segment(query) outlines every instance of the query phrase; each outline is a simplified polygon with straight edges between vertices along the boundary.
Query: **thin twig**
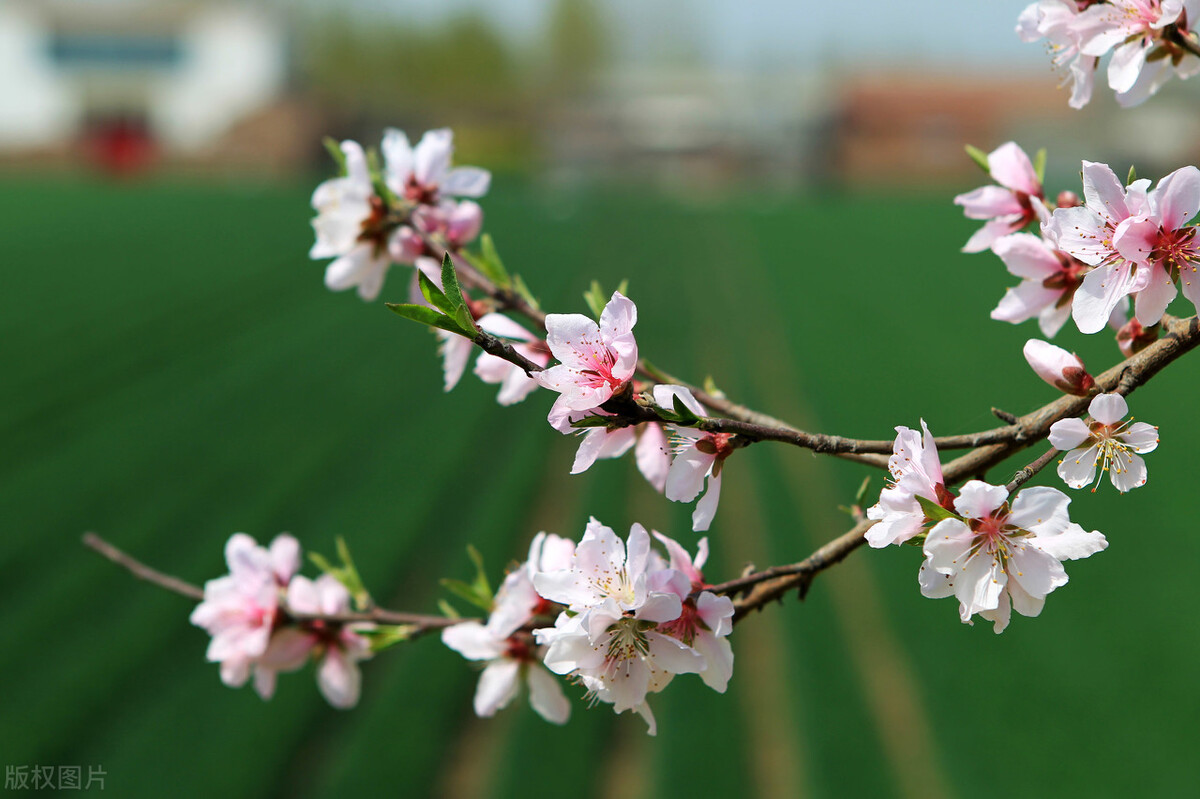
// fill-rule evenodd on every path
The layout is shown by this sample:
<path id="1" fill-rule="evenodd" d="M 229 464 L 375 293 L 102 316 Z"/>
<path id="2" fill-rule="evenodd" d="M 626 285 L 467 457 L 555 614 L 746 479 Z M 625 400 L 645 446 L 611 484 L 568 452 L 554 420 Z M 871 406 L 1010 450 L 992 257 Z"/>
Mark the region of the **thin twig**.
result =
<path id="1" fill-rule="evenodd" d="M 204 592 L 200 587 L 176 577 L 161 572 L 139 561 L 106 541 L 94 533 L 88 532 L 83 535 L 82 543 L 125 569 L 139 579 L 147 581 L 167 590 L 185 597 L 199 601 L 204 598 Z"/>
<path id="2" fill-rule="evenodd" d="M 333 624 L 368 622 L 412 626 L 411 638 L 421 633 L 479 619 L 461 618 L 400 612 L 374 607 L 362 612 L 352 612 L 333 614 L 312 614 L 293 611 L 284 605 L 281 609 L 285 618 L 299 622 L 323 622 Z M 204 591 L 200 587 L 174 576 L 168 575 L 147 565 L 93 533 L 89 532 L 83 535 L 83 544 L 125 569 L 138 578 L 190 599 L 200 601 L 204 600 Z"/>
<path id="3" fill-rule="evenodd" d="M 1052 448 L 1035 460 L 1018 471 L 1013 478 L 1005 486 L 1010 495 L 1017 489 L 1033 477 L 1054 459 L 1057 454 L 1059 454 L 1059 450 Z"/>

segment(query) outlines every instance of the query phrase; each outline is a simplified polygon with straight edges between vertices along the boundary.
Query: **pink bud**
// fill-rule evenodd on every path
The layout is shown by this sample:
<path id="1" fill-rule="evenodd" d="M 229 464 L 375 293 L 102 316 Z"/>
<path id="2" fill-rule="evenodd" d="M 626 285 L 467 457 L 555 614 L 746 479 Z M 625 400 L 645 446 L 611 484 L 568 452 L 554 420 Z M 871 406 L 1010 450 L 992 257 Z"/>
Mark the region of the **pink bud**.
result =
<path id="1" fill-rule="evenodd" d="M 409 264 L 414 263 L 417 258 L 425 254 L 425 244 L 423 239 L 413 228 L 406 226 L 401 226 L 389 240 L 388 245 L 388 254 L 395 262 Z"/>
<path id="2" fill-rule="evenodd" d="M 1085 397 L 1094 385 L 1094 379 L 1087 372 L 1082 361 L 1077 356 L 1047 342 L 1035 339 L 1027 340 L 1024 350 L 1024 356 L 1031 367 L 1044 381 L 1066 393 Z"/>
<path id="3" fill-rule="evenodd" d="M 1056 199 L 1056 204 L 1058 208 L 1066 208 L 1075 207 L 1083 205 L 1079 195 L 1071 191 L 1064 190 L 1060 192 Z"/>
<path id="4" fill-rule="evenodd" d="M 1144 349 L 1158 339 L 1159 330 L 1158 326 L 1145 327 L 1134 317 L 1117 331 L 1116 340 L 1121 351 L 1127 358 Z"/>

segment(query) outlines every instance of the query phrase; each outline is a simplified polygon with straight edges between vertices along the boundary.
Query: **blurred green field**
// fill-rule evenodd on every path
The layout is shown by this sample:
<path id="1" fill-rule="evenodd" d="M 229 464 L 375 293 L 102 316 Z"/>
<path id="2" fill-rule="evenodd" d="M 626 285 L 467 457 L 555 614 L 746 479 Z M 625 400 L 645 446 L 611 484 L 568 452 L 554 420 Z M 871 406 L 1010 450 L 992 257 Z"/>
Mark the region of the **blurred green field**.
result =
<path id="1" fill-rule="evenodd" d="M 9 286 L 0 298 L 5 377 L 0 383 L 3 644 L 0 650 L 0 757 L 6 765 L 101 765 L 114 796 L 678 796 L 949 797 L 1192 795 L 1200 781 L 1196 758 L 1200 646 L 1191 609 L 1200 602 L 1190 491 L 1177 488 L 1198 435 L 1181 417 L 1200 386 L 1193 358 L 1175 365 L 1132 399 L 1135 415 L 1163 428 L 1147 486 L 1128 496 L 1075 494 L 1074 520 L 1108 534 L 1109 551 L 1070 566 L 1071 584 L 1051 596 L 1040 619 L 1016 617 L 1004 635 L 958 623 L 956 603 L 918 595 L 916 550 L 862 551 L 818 580 L 803 605 L 791 599 L 736 628 L 736 674 L 724 698 L 685 677 L 653 700 L 661 733 L 650 740 L 640 719 L 575 702 L 573 722 L 560 730 L 519 705 L 483 722 L 470 713 L 476 671 L 432 637 L 390 651 L 365 664 L 363 702 L 352 712 L 330 710 L 316 692 L 311 671 L 283 677 L 272 702 L 223 687 L 203 657 L 207 635 L 188 624 L 189 602 L 137 582 L 79 545 L 80 533 L 93 529 L 142 559 L 197 583 L 223 573 L 222 544 L 236 530 L 264 540 L 287 529 L 311 551 L 331 553 L 335 535 L 345 535 L 381 604 L 433 611 L 440 576 L 468 576 L 464 545 L 475 542 L 497 575 L 542 528 L 577 538 L 592 513 L 622 533 L 639 520 L 693 545 L 688 508 L 668 503 L 645 486 L 629 460 L 600 463 L 584 476 L 567 476 L 573 446 L 546 427 L 547 394 L 505 410 L 473 376 L 445 396 L 431 334 L 383 309 L 322 288 L 322 265 L 307 261 L 309 185 L 257 187 L 9 180 L 0 196 Z M 585 312 L 580 294 L 593 277 L 610 287 L 629 277 L 643 355 L 696 382 L 709 372 L 729 395 L 812 429 L 880 439 L 923 416 L 939 435 L 993 426 L 990 406 L 1023 413 L 1053 396 L 1025 367 L 1019 347 L 1036 329 L 993 323 L 986 316 L 1010 281 L 996 258 L 958 253 L 971 230 L 944 194 L 894 197 L 828 195 L 782 201 L 742 193 L 720 202 L 684 204 L 631 192 L 548 194 L 525 182 L 500 183 L 484 205 L 501 253 L 553 310 Z M 849 524 L 835 506 L 849 501 L 866 468 L 764 444 L 740 452 L 729 463 L 707 576 L 725 580 L 744 566 L 796 560 Z M 1098 371 L 1117 356 L 1110 338 L 1062 335 Z M 395 269 L 384 299 L 401 299 L 407 277 Z M 1002 482 L 1022 460 L 990 475 Z"/>

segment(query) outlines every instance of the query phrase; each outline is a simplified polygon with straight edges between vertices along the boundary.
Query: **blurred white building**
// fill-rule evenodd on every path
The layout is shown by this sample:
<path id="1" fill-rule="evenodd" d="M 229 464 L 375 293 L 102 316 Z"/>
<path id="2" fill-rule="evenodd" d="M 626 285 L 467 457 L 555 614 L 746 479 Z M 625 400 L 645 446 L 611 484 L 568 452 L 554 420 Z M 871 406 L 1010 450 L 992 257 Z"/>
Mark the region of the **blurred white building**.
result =
<path id="1" fill-rule="evenodd" d="M 169 153 L 194 153 L 217 140 L 240 121 L 270 105 L 282 95 L 287 78 L 287 36 L 283 24 L 267 10 L 248 2 L 165 0 L 0 0 L 0 151 L 57 150 L 98 135 L 134 135 Z"/>

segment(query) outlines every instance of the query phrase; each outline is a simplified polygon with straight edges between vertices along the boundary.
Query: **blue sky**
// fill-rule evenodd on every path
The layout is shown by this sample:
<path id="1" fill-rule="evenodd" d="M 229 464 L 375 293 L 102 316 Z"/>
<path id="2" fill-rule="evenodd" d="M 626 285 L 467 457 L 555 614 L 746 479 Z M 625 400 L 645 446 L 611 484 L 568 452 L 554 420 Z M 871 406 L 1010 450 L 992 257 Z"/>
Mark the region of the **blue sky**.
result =
<path id="1" fill-rule="evenodd" d="M 683 34 L 708 61 L 731 67 L 788 66 L 813 67 L 835 64 L 910 62 L 968 69 L 992 69 L 1001 64 L 1020 70 L 1049 69 L 1042 46 L 1020 42 L 1013 31 L 1017 16 L 1029 0 L 859 0 L 853 3 L 836 0 L 595 0 L 612 17 L 625 59 L 652 60 L 664 49 L 672 49 L 671 37 Z M 485 12 L 515 38 L 537 32 L 552 0 L 353 0 L 362 10 L 380 11 L 420 21 L 432 21 L 467 8 Z"/>

